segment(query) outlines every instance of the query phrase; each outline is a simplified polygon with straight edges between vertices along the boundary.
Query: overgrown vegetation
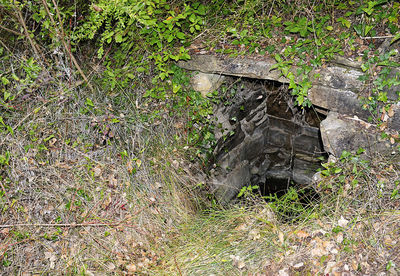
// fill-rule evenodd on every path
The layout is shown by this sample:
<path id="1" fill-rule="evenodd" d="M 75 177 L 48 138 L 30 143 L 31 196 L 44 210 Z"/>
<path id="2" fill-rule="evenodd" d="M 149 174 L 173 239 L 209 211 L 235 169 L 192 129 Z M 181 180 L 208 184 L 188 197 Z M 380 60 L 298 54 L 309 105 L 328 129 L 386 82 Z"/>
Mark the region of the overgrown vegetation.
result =
<path id="1" fill-rule="evenodd" d="M 362 92 L 364 107 L 371 111 L 371 118 L 383 132 L 387 129 L 386 121 L 399 99 L 399 91 L 391 91 L 400 81 L 390 69 L 399 67 L 400 5 L 397 1 L 346 1 L 324 0 L 311 2 L 302 0 L 170 1 L 165 0 L 65 1 L 46 0 L 24 1 L 0 0 L 0 263 L 2 273 L 94 275 L 101 273 L 115 274 L 230 275 L 265 273 L 303 275 L 327 274 L 336 271 L 376 274 L 380 272 L 397 273 L 400 266 L 399 243 L 399 155 L 366 158 L 361 149 L 358 153 L 345 153 L 337 160 L 326 163 L 319 182 L 308 188 L 316 190 L 319 197 L 304 201 L 305 190 L 292 189 L 281 198 L 271 194 L 266 202 L 257 196 L 255 187 L 243 188 L 240 203 L 234 206 L 220 206 L 212 197 L 204 180 L 204 172 L 215 142 L 211 117 L 214 105 L 222 96 L 215 93 L 205 98 L 190 88 L 188 75 L 174 64 L 198 52 L 235 56 L 248 55 L 276 59 L 276 69 L 289 80 L 291 91 L 299 106 L 309 106 L 310 73 L 338 56 L 345 56 L 360 62 L 366 85 Z M 382 133 L 394 142 L 399 140 L 398 133 Z"/>

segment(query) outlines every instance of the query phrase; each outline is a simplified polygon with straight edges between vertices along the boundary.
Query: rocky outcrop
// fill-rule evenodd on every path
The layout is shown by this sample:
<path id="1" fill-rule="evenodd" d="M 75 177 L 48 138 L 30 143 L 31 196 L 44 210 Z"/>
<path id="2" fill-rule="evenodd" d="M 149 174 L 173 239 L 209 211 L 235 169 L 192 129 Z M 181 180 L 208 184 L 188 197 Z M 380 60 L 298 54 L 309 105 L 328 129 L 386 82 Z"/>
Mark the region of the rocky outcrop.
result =
<path id="1" fill-rule="evenodd" d="M 363 109 L 359 99 L 359 92 L 362 90 L 364 83 L 358 79 L 364 74 L 359 67 L 359 63 L 341 58 L 338 59 L 337 64 L 333 63 L 323 68 L 315 70 L 311 72 L 312 81 L 313 85 L 309 92 L 309 98 L 313 105 L 329 110 L 349 115 L 356 115 L 360 118 L 366 120 L 371 114 L 367 111 Z M 271 59 L 256 60 L 244 58 L 237 58 L 221 57 L 213 55 L 194 55 L 190 61 L 182 61 L 177 64 L 181 67 L 190 70 L 199 71 L 204 73 L 233 76 L 257 79 L 277 81 L 281 83 L 288 83 L 287 79 L 281 76 L 279 70 L 271 69 L 276 64 L 275 60 Z M 400 86 L 393 86 L 388 89 L 388 98 L 392 100 L 397 99 Z M 400 76 L 400 69 L 394 69 L 390 74 Z M 296 72 L 298 68 L 292 66 L 291 71 Z"/>
<path id="2" fill-rule="evenodd" d="M 218 128 L 215 133 L 218 143 L 214 153 L 215 157 L 215 167 L 212 171 L 212 180 L 216 195 L 222 201 L 229 201 L 245 185 L 263 185 L 272 191 L 276 191 L 290 182 L 301 184 L 310 183 L 315 170 L 320 164 L 319 157 L 325 152 L 340 158 L 342 151 L 355 151 L 362 146 L 369 155 L 375 152 L 390 154 L 397 151 L 394 139 L 386 140 L 380 138 L 380 134 L 375 125 L 367 123 L 370 113 L 362 108 L 358 95 L 365 85 L 358 78 L 363 75 L 358 62 L 340 58 L 330 65 L 311 72 L 312 87 L 309 91 L 308 97 L 319 114 L 328 116 L 320 123 L 316 112 L 307 112 L 294 106 L 293 100 L 286 89 L 269 89 L 267 83 L 259 80 L 274 81 L 281 84 L 289 83 L 287 79 L 281 76 L 280 71 L 272 69 L 276 62 L 270 59 L 257 60 L 242 58 L 230 58 L 211 55 L 196 55 L 189 61 L 179 63 L 180 67 L 201 72 L 200 76 L 206 78 L 207 89 L 202 92 L 203 96 L 220 86 L 221 76 L 231 76 L 254 79 L 252 87 L 250 80 L 246 82 L 245 88 L 237 89 L 236 94 L 229 103 L 215 108 L 215 116 Z M 400 132 L 400 102 L 384 114 L 382 127 L 394 134 Z M 393 85 L 387 89 L 387 95 L 390 100 L 397 100 L 400 93 L 400 85 Z M 395 68 L 390 74 L 400 77 L 400 70 Z M 294 73 L 298 68 L 292 67 Z"/>

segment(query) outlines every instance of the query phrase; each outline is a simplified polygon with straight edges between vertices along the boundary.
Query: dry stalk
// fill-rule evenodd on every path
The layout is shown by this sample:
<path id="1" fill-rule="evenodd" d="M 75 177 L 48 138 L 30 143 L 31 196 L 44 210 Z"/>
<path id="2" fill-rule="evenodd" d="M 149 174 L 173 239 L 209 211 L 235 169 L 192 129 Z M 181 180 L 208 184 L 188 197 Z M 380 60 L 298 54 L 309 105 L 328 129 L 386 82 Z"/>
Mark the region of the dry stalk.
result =
<path id="1" fill-rule="evenodd" d="M 123 222 L 118 222 L 116 223 L 68 223 L 56 224 L 58 223 L 52 224 L 34 224 L 26 223 L 14 224 L 0 225 L 0 228 L 5 228 L 26 227 L 67 227 L 71 228 L 82 227 L 101 227 L 108 226 L 110 227 L 123 225 L 128 227 L 132 227 L 134 228 L 137 226 L 131 225 L 126 225 L 121 223 Z"/>
<path id="2" fill-rule="evenodd" d="M 28 38 L 29 40 L 29 36 L 26 36 L 26 34 L 20 33 L 11 29 L 8 28 L 1 25 L 0 24 L 0 28 L 6 31 L 14 34 L 18 36 L 24 36 Z"/>
<path id="3" fill-rule="evenodd" d="M 18 9 L 15 3 L 15 0 L 13 1 L 14 5 L 14 11 L 16 12 L 16 16 L 18 20 L 22 26 L 24 30 L 25 36 L 28 40 L 34 52 L 37 57 L 41 57 L 45 62 L 47 65 L 47 62 L 43 54 L 42 52 L 41 54 L 39 47 L 38 49 L 37 45 L 32 39 L 29 34 L 28 29 L 26 25 L 23 17 L 21 13 L 20 9 Z"/>
<path id="4" fill-rule="evenodd" d="M 63 45 L 68 54 L 69 54 L 70 58 L 74 64 L 80 74 L 88 86 L 91 91 L 94 92 L 94 88 L 93 87 L 84 73 L 81 68 L 79 64 L 70 50 L 65 40 L 65 37 L 63 28 L 60 14 L 56 2 L 52 0 L 53 3 L 56 11 L 59 22 L 60 27 L 61 29 L 61 33 L 56 29 L 57 36 L 60 38 Z M 43 5 L 45 8 L 47 14 L 53 26 L 56 28 L 56 24 L 52 14 L 50 12 L 47 2 L 44 0 L 42 0 Z"/>

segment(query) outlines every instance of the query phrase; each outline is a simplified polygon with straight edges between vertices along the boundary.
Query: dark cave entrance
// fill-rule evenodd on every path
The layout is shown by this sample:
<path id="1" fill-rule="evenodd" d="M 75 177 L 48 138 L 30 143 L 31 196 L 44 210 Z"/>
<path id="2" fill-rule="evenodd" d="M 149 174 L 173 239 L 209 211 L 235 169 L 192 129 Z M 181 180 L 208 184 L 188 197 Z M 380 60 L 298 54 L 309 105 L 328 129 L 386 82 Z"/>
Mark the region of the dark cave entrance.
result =
<path id="1" fill-rule="evenodd" d="M 222 195 L 223 201 L 235 199 L 241 188 L 245 186 L 258 186 L 261 196 L 268 196 L 274 194 L 281 196 L 285 194 L 289 188 L 294 186 L 302 188 L 311 184 L 312 177 L 321 165 L 321 161 L 327 156 L 324 152 L 318 124 L 325 118 L 324 111 L 313 108 L 303 108 L 296 106 L 295 100 L 287 86 L 279 82 L 230 77 L 225 84 L 221 104 L 215 109 L 217 146 L 214 151 L 214 168 L 210 171 L 216 180 L 214 185 L 218 188 L 217 195 Z"/>

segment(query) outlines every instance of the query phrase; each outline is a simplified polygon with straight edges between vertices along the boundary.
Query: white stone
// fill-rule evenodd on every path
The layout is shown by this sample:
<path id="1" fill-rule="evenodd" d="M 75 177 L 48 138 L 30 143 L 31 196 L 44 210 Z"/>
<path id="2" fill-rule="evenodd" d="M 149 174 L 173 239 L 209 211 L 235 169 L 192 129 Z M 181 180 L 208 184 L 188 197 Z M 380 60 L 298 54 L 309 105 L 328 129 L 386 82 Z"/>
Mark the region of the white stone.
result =
<path id="1" fill-rule="evenodd" d="M 210 74 L 199 72 L 192 76 L 191 81 L 192 88 L 196 91 L 201 93 L 203 97 L 206 97 L 208 93 L 210 93 L 214 91 L 219 88 L 219 87 L 222 83 L 225 77 L 221 75 L 215 74 Z"/>

